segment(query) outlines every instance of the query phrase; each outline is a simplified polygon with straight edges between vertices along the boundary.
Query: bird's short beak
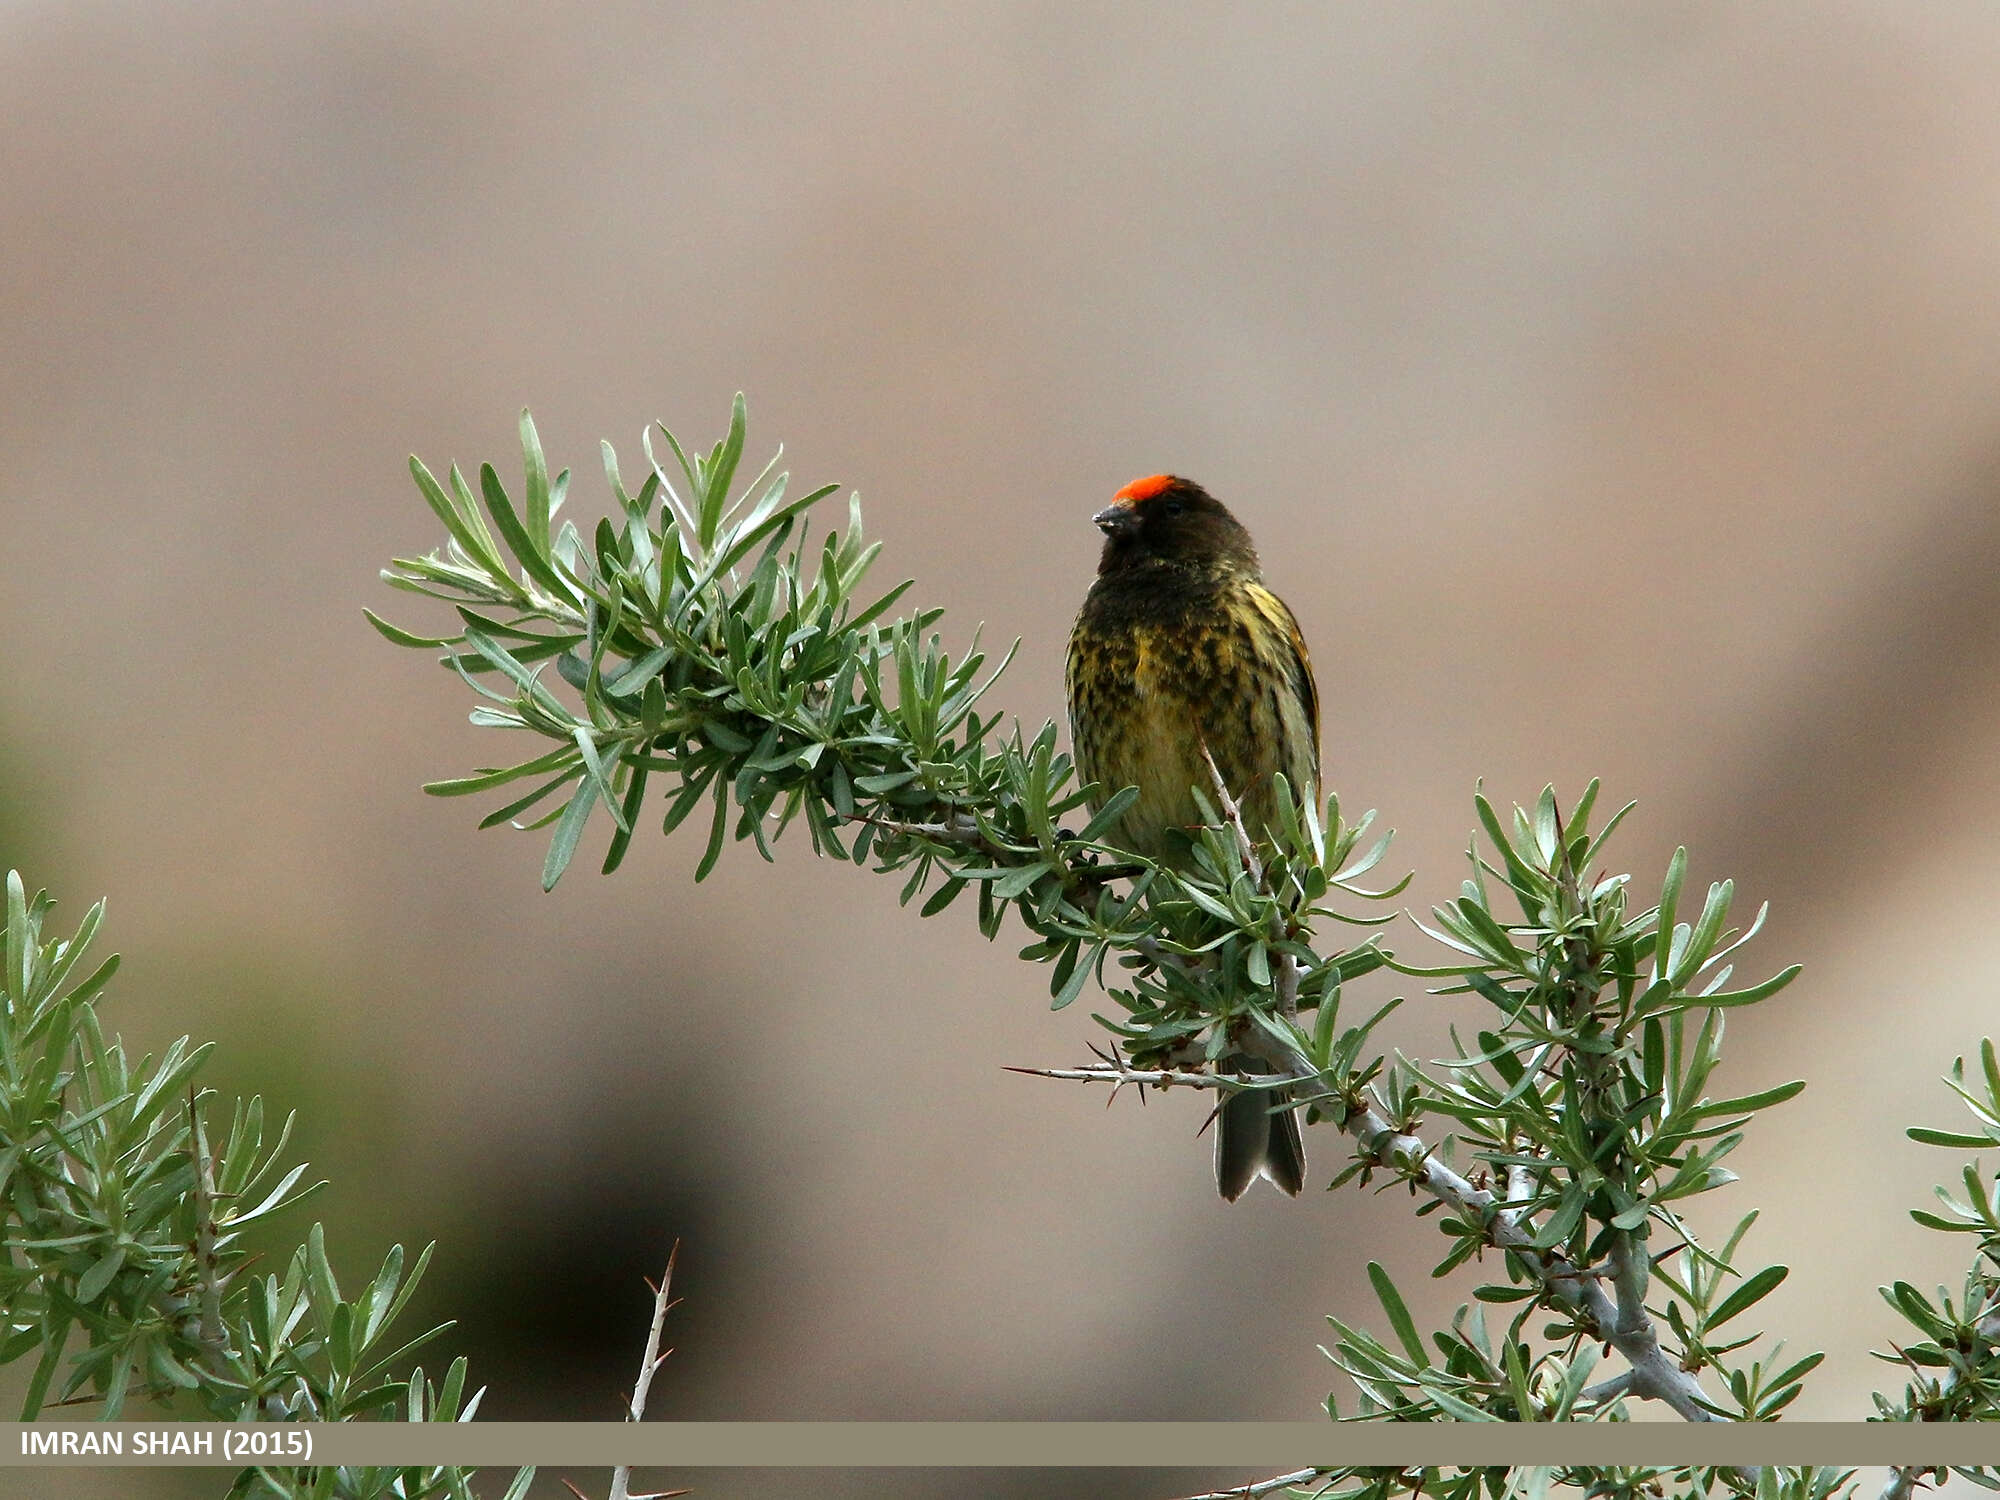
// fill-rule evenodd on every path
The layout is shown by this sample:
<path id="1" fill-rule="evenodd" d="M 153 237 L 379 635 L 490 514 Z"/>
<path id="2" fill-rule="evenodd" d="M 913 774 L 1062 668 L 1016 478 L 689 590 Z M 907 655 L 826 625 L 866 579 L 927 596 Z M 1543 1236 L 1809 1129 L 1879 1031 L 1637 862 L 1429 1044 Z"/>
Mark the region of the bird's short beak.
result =
<path id="1" fill-rule="evenodd" d="M 1133 507 L 1129 502 L 1119 501 L 1093 515 L 1092 522 L 1108 537 L 1115 538 L 1130 535 L 1137 527 L 1138 519 Z"/>

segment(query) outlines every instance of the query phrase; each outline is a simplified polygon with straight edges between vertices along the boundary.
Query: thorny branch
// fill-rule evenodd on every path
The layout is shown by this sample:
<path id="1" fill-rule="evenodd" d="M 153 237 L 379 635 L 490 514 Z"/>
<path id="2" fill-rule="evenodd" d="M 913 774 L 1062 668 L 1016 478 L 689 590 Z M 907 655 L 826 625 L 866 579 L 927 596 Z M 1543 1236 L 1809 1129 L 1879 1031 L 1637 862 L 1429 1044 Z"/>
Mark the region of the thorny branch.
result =
<path id="1" fill-rule="evenodd" d="M 664 1274 L 657 1285 L 647 1282 L 654 1295 L 654 1311 L 639 1372 L 626 1408 L 626 1420 L 636 1422 L 643 1419 L 651 1384 L 657 1371 L 672 1351 L 659 1349 L 666 1314 L 679 1302 L 671 1297 L 672 1278 L 680 1247 L 677 1239 L 670 1252 Z M 637 1495 L 630 1493 L 631 1467 L 619 1464 L 613 1470 L 609 1500 L 664 1500 L 689 1494 L 688 1490 L 680 1489 Z M 589 1500 L 574 1484 L 564 1479 L 564 1484 L 581 1500 Z"/>
<path id="2" fill-rule="evenodd" d="M 1879 1500 L 1911 1500 L 1919 1484 L 1936 1470 L 1918 1466 L 1892 1467 Z M 2000 1344 L 2000 1309 L 1983 1317 L 1976 1326 L 1977 1336 L 1990 1348 Z M 1958 1372 L 1950 1369 L 1939 1379 L 1937 1394 L 1940 1399 L 1948 1397 L 1958 1384 Z"/>
<path id="3" fill-rule="evenodd" d="M 1537 1247 L 1524 1209 L 1504 1206 L 1490 1190 L 1479 1187 L 1436 1158 L 1432 1148 L 1417 1135 L 1401 1131 L 1377 1109 L 1342 1095 L 1290 1035 L 1270 1025 L 1244 1026 L 1234 1045 L 1269 1065 L 1274 1079 L 1289 1080 L 1300 1103 L 1323 1102 L 1373 1166 L 1397 1173 L 1467 1222 L 1481 1225 L 1487 1243 L 1512 1254 L 1553 1303 L 1567 1311 L 1625 1358 L 1631 1369 L 1617 1393 L 1658 1400 L 1690 1423 L 1717 1420 L 1697 1379 L 1663 1350 L 1644 1300 L 1649 1267 L 1630 1234 L 1618 1236 L 1611 1261 L 1603 1268 L 1581 1267 L 1559 1252 Z M 1142 1074 L 1117 1061 L 1100 1067 L 1059 1070 L 1026 1070 L 1053 1077 L 1139 1083 L 1188 1082 L 1211 1088 L 1229 1087 L 1219 1074 Z M 1241 813 L 1204 745 L 1203 750 L 1226 821 L 1255 880 L 1262 886 L 1265 875 Z M 1296 960 L 1281 950 L 1273 950 L 1271 982 L 1275 997 L 1296 996 L 1299 982 Z M 1618 1300 L 1605 1290 L 1605 1281 L 1613 1282 Z"/>
<path id="4" fill-rule="evenodd" d="M 1577 1266 L 1562 1254 L 1537 1248 L 1522 1211 L 1500 1206 L 1492 1191 L 1478 1187 L 1440 1161 L 1420 1137 L 1400 1132 L 1373 1107 L 1349 1112 L 1337 1092 L 1326 1085 L 1312 1061 L 1290 1040 L 1256 1027 L 1239 1045 L 1296 1082 L 1295 1092 L 1309 1102 L 1316 1098 L 1331 1101 L 1344 1113 L 1343 1127 L 1378 1166 L 1398 1172 L 1468 1221 L 1483 1224 L 1490 1244 L 1513 1253 L 1556 1304 L 1577 1314 L 1631 1365 L 1633 1395 L 1661 1400 L 1686 1421 L 1715 1421 L 1698 1381 L 1661 1349 L 1651 1317 L 1641 1305 L 1629 1324 L 1604 1289 L 1605 1271 Z"/>
<path id="5" fill-rule="evenodd" d="M 1302 1103 L 1329 1103 L 1372 1166 L 1397 1173 L 1465 1220 L 1483 1225 L 1488 1243 L 1514 1254 L 1555 1304 L 1576 1315 L 1631 1364 L 1621 1389 L 1610 1392 L 1658 1399 L 1687 1421 L 1716 1421 L 1698 1381 L 1662 1350 L 1649 1314 L 1626 1326 L 1613 1299 L 1602 1287 L 1609 1270 L 1579 1267 L 1561 1254 L 1536 1248 L 1521 1211 L 1501 1206 L 1491 1191 L 1478 1187 L 1434 1156 L 1433 1149 L 1417 1135 L 1401 1132 L 1374 1107 L 1352 1110 L 1295 1044 L 1257 1027 L 1246 1032 L 1238 1046 L 1272 1066 L 1274 1078 L 1288 1079 Z M 1147 1084 L 1175 1083 L 1224 1090 L 1241 1084 L 1221 1075 L 1140 1070 L 1111 1064 L 1083 1068 L 1015 1070 L 1060 1079 Z"/>
<path id="6" fill-rule="evenodd" d="M 1309 1484 L 1322 1477 L 1322 1470 L 1306 1469 L 1222 1491 L 1212 1492 L 1186 1498 L 1189 1500 L 1253 1500 Z"/>
<path id="7" fill-rule="evenodd" d="M 1615 1304 L 1602 1286 L 1606 1273 L 1575 1265 L 1566 1256 L 1536 1247 L 1523 1210 L 1500 1206 L 1493 1193 L 1472 1183 L 1434 1158 L 1431 1148 L 1417 1136 L 1401 1132 L 1373 1108 L 1352 1109 L 1291 1037 L 1269 1027 L 1250 1027 L 1240 1046 L 1301 1086 L 1294 1091 L 1309 1102 L 1316 1097 L 1333 1101 L 1336 1117 L 1376 1164 L 1405 1176 L 1467 1221 L 1482 1224 L 1490 1244 L 1512 1252 L 1555 1303 L 1580 1316 L 1630 1365 L 1629 1394 L 1662 1401 L 1687 1422 L 1716 1420 L 1697 1379 L 1663 1351 L 1644 1301 L 1648 1269 L 1643 1255 L 1631 1257 L 1632 1235 L 1619 1235 L 1609 1273 L 1619 1292 Z M 1272 984 L 1277 997 L 1298 993 L 1297 963 L 1288 953 L 1274 953 Z M 1249 832 L 1210 758 L 1209 765 L 1239 847 L 1250 846 Z M 1252 866 L 1261 884 L 1261 866 Z M 1566 874 L 1568 844 L 1563 841 Z"/>
<path id="8" fill-rule="evenodd" d="M 1233 833 L 1238 851 L 1251 875 L 1253 883 L 1263 889 L 1266 885 L 1264 868 L 1241 814 L 1240 805 L 1232 795 L 1205 741 L 1200 741 L 1201 754 L 1211 777 L 1225 820 Z"/>

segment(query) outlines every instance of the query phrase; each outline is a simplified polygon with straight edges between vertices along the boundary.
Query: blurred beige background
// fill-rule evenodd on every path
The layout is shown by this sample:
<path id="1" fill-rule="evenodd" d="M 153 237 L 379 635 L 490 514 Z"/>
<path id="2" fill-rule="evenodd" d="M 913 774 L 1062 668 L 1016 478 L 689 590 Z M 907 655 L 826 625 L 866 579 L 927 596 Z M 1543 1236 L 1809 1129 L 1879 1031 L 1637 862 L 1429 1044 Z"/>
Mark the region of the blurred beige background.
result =
<path id="1" fill-rule="evenodd" d="M 76 6 L 0 6 L 0 489 L 7 563 L 0 584 L 0 856 L 80 910 L 102 892 L 126 963 L 107 1014 L 153 1046 L 187 1029 L 223 1040 L 220 1080 L 301 1108 L 338 1248 L 358 1276 L 392 1239 L 440 1242 L 431 1297 L 502 1417 L 611 1418 L 644 1334 L 643 1273 L 681 1236 L 683 1306 L 654 1413 L 683 1418 L 1305 1418 L 1332 1386 L 1322 1316 L 1376 1317 L 1360 1268 L 1381 1257 L 1441 1316 L 1467 1288 L 1425 1281 L 1434 1236 L 1394 1194 L 1215 1200 L 1196 1100 L 1122 1101 L 1000 1070 L 1083 1057 L 1090 1005 L 1051 1017 L 1042 980 L 955 916 L 919 924 L 880 879 L 814 862 L 801 837 L 769 868 L 739 848 L 697 889 L 698 839 L 643 837 L 611 880 L 585 855 L 555 896 L 538 892 L 543 837 L 477 831 L 474 805 L 424 799 L 418 784 L 520 750 L 465 724 L 463 689 L 365 627 L 364 603 L 420 629 L 437 618 L 377 582 L 380 564 L 437 542 L 403 458 L 512 466 L 520 405 L 598 514 L 597 438 L 611 436 L 632 468 L 649 418 L 707 443 L 746 389 L 757 460 L 781 439 L 797 478 L 858 487 L 890 580 L 1025 648 L 999 697 L 1033 725 L 1060 712 L 1062 640 L 1095 561 L 1088 514 L 1130 476 L 1166 467 L 1204 480 L 1248 521 L 1314 646 L 1331 779 L 1349 806 L 1382 808 L 1419 903 L 1455 893 L 1476 780 L 1506 800 L 1603 775 L 1609 802 L 1642 799 L 1622 851 L 1650 889 L 1674 843 L 1775 912 L 1749 966 L 1808 965 L 1780 1001 L 1731 1025 L 1730 1093 L 1805 1075 L 1813 1086 L 1748 1144 L 1714 1216 L 1762 1207 L 1752 1249 L 1795 1266 L 1770 1325 L 1832 1356 L 1796 1415 L 1860 1417 L 1894 1327 L 1874 1287 L 1959 1277 L 1959 1251 L 1906 1220 L 1955 1160 L 1901 1139 L 1904 1124 L 1952 1120 L 1937 1074 L 1994 1028 L 2000 521 L 2000 16 L 1984 5 L 1333 7 Z M 815 1481 L 824 1494 L 1174 1495 L 1224 1476 L 877 1475 Z M 1386 1039 L 1430 1056 L 1463 1005 L 1416 998 Z M 708 1476 L 705 1494 L 792 1494 L 783 1476 Z M 140 1493 L 131 1475 L 48 1480 L 48 1494 Z"/>

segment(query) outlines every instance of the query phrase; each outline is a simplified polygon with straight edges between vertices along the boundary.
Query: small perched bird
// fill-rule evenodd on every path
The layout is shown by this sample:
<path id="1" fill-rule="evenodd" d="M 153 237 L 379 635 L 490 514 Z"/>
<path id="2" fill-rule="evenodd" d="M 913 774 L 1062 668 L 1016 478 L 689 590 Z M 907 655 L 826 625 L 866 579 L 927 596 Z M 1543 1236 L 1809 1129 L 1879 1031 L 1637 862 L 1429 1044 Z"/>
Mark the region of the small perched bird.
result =
<path id="1" fill-rule="evenodd" d="M 1186 844 L 1172 831 L 1197 829 L 1205 821 L 1194 792 L 1217 804 L 1204 747 L 1241 810 L 1249 835 L 1262 838 L 1275 810 L 1272 774 L 1282 772 L 1302 805 L 1317 796 L 1319 762 L 1318 695 L 1304 641 L 1291 610 L 1264 585 L 1250 535 L 1223 505 L 1197 484 L 1175 475 L 1152 475 L 1127 484 L 1092 520 L 1105 536 L 1100 565 L 1069 638 L 1067 683 L 1073 743 L 1081 777 L 1096 784 L 1100 801 L 1131 785 L 1139 792 L 1109 840 L 1169 864 L 1185 859 Z M 1299 1125 L 1286 1092 L 1260 1089 L 1231 1092 L 1218 1110 L 1215 1164 L 1220 1194 L 1233 1202 L 1260 1174 L 1295 1196 L 1304 1182 L 1304 1157 Z M 1221 1064 L 1238 1072 L 1266 1071 L 1260 1063 L 1237 1054 Z"/>

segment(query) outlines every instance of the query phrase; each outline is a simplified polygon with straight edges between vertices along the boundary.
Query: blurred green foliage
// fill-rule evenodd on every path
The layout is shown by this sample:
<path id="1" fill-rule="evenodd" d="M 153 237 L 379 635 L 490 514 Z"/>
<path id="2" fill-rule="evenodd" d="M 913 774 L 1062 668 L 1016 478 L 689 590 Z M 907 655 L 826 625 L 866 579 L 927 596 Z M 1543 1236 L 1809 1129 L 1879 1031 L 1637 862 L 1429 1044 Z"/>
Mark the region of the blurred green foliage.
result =
<path id="1" fill-rule="evenodd" d="M 406 1362 L 440 1327 L 398 1343 L 388 1333 L 419 1284 L 430 1251 L 409 1264 L 398 1245 L 359 1291 L 343 1294 L 317 1224 L 274 1274 L 252 1275 L 244 1231 L 303 1202 L 315 1190 L 302 1163 L 287 1165 L 290 1120 L 268 1130 L 261 1098 L 238 1099 L 212 1136 L 208 1117 L 216 1098 L 195 1081 L 212 1048 L 179 1037 L 158 1057 L 133 1058 L 100 1024 L 96 1006 L 119 961 L 85 962 L 104 915 L 100 901 L 67 939 L 45 932 L 54 903 L 44 891 L 30 899 L 18 872 L 8 872 L 0 957 L 0 1224 L 7 1253 L 0 1265 L 0 1363 L 32 1359 L 21 1419 L 31 1420 L 57 1405 L 89 1400 L 106 1419 L 120 1417 L 136 1397 L 183 1415 L 281 1421 L 468 1420 L 479 1404 L 460 1359 L 435 1383 Z M 449 1468 L 361 1469 L 323 1467 L 245 1470 L 231 1492 L 292 1497 L 470 1497 L 466 1473 Z"/>

